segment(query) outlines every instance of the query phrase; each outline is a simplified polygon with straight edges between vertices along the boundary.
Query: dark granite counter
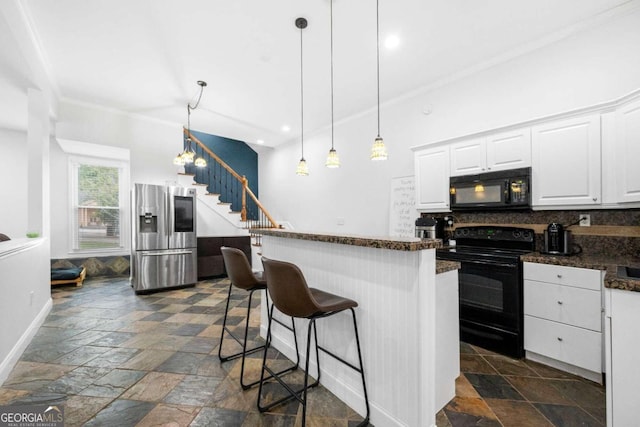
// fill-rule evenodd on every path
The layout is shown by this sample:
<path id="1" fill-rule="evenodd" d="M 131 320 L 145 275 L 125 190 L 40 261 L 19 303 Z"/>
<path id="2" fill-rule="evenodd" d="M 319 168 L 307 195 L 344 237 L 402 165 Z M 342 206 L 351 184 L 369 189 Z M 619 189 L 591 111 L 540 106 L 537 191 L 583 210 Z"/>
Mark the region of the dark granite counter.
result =
<path id="1" fill-rule="evenodd" d="M 422 240 L 418 238 L 380 237 L 361 236 L 351 235 L 342 235 L 323 233 L 314 233 L 302 232 L 279 229 L 253 229 L 250 231 L 267 236 L 305 240 L 365 247 L 395 250 L 406 251 L 416 251 L 428 249 L 433 249 L 442 247 L 442 239 L 426 239 Z"/>
<path id="2" fill-rule="evenodd" d="M 522 260 L 525 262 L 548 264 L 589 269 L 602 270 L 606 271 L 604 282 L 606 288 L 608 288 L 640 292 L 640 280 L 624 278 L 617 275 L 617 266 L 622 265 L 627 266 L 640 267 L 640 259 L 636 257 L 614 256 L 592 255 L 583 254 L 571 256 L 556 256 L 543 254 L 535 252 L 522 256 Z"/>
<path id="3" fill-rule="evenodd" d="M 460 263 L 456 261 L 455 261 L 436 260 L 436 274 L 439 274 L 454 270 L 456 270 L 460 269 Z"/>

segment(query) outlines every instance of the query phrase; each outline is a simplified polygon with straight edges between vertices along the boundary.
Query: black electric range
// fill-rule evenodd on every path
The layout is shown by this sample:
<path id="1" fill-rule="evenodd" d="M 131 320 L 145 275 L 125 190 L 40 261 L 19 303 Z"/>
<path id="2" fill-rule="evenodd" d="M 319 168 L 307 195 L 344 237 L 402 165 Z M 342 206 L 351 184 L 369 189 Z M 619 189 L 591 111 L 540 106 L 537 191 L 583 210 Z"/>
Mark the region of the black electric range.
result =
<path id="1" fill-rule="evenodd" d="M 523 339 L 523 284 L 521 256 L 535 250 L 535 235 L 533 230 L 513 227 L 477 226 L 473 227 L 459 227 L 454 231 L 455 247 L 447 247 L 436 250 L 436 258 L 442 260 L 460 261 L 459 280 L 460 335 L 463 341 L 500 353 L 519 358 L 524 356 Z"/>

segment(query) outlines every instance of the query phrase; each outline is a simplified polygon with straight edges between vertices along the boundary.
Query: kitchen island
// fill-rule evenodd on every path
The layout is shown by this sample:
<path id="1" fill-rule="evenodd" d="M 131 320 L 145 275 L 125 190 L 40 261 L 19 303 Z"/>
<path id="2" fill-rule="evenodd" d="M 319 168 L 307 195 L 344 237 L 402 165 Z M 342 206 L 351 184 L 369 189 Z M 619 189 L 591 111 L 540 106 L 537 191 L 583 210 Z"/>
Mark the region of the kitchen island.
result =
<path id="1" fill-rule="evenodd" d="M 292 262 L 300 267 L 309 285 L 357 301 L 359 305 L 356 311 L 371 410 L 371 424 L 383 426 L 435 426 L 435 416 L 442 404 L 451 398 L 459 371 L 459 358 L 457 310 L 457 264 L 440 265 L 436 275 L 435 248 L 442 246 L 441 239 L 423 240 L 415 238 L 380 238 L 272 230 L 258 230 L 263 235 L 262 252 L 267 258 Z M 362 415 L 365 411 L 359 374 L 321 352 L 322 384 Z M 358 360 L 350 315 L 344 312 L 318 322 L 318 338 L 320 344 L 332 349 L 352 362 Z M 295 358 L 292 333 L 273 323 L 273 345 L 291 359 Z M 304 349 L 306 334 L 302 321 L 297 321 L 299 347 Z M 262 335 L 266 334 L 266 311 L 262 311 Z M 310 373 L 315 376 L 317 366 L 312 359 Z M 440 339 L 448 340 L 446 344 L 438 345 Z M 446 292 L 437 292 L 440 286 Z"/>

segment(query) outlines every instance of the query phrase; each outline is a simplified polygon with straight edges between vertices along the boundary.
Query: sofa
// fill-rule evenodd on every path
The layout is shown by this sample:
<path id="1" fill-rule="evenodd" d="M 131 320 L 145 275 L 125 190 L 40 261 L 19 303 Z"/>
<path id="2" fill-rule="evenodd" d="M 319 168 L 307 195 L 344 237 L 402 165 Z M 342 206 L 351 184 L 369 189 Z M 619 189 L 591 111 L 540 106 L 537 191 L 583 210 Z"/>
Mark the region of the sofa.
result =
<path id="1" fill-rule="evenodd" d="M 251 241 L 249 236 L 235 236 L 231 237 L 197 237 L 197 246 L 198 254 L 197 258 L 198 270 L 198 279 L 220 276 L 226 275 L 223 258 L 220 248 L 224 246 L 237 248 L 243 251 L 251 264 L 252 260 L 251 255 Z"/>

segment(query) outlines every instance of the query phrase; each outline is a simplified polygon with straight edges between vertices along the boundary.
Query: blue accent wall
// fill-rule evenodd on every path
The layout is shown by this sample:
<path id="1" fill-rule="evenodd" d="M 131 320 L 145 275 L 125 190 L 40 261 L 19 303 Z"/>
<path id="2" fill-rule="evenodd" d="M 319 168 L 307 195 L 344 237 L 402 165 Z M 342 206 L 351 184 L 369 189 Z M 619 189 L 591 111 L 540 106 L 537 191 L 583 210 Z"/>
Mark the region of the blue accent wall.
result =
<path id="1" fill-rule="evenodd" d="M 258 154 L 250 147 L 245 142 L 191 130 L 192 134 L 218 156 L 241 176 L 243 175 L 248 179 L 249 187 L 254 194 L 259 198 L 258 167 Z M 212 161 L 202 170 L 199 168 L 189 167 L 187 172 L 196 173 L 196 180 L 201 183 L 207 182 L 207 178 L 211 176 L 209 191 L 213 193 L 220 193 L 222 201 L 233 203 L 232 208 L 234 211 L 238 211 L 242 208 L 238 204 L 236 197 L 226 194 L 230 190 L 237 194 L 238 187 L 233 187 L 230 182 L 228 186 L 224 183 L 214 183 L 213 175 L 224 175 L 220 170 L 216 163 Z M 194 148 L 199 156 L 202 150 L 194 143 Z"/>

